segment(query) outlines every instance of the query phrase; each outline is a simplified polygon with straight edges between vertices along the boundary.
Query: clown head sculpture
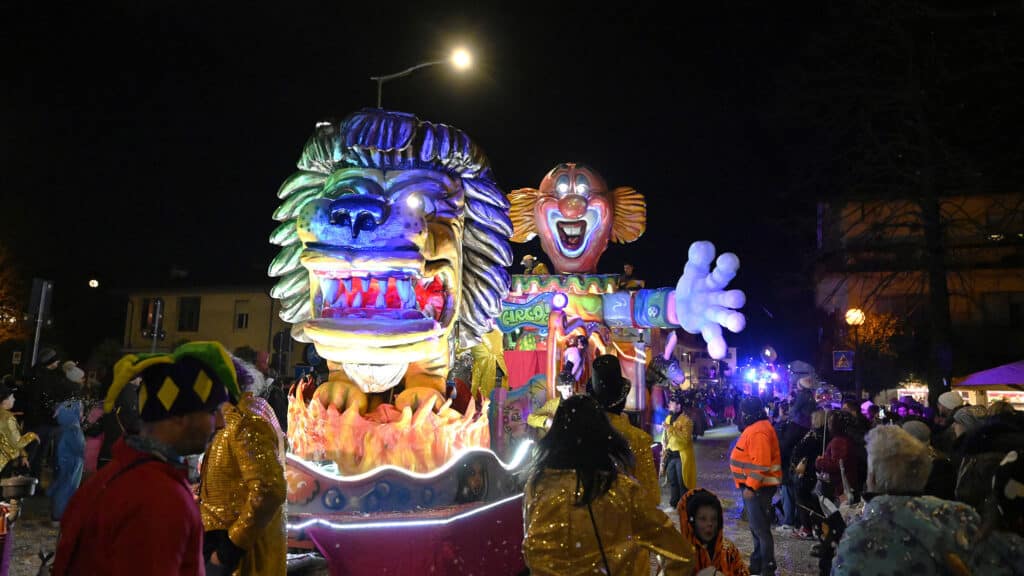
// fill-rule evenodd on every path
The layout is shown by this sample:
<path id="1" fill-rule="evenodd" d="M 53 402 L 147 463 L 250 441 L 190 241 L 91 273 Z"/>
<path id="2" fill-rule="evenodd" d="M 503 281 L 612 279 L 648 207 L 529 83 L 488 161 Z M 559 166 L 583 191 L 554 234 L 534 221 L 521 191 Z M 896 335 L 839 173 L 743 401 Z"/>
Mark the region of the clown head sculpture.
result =
<path id="1" fill-rule="evenodd" d="M 512 237 L 513 242 L 526 242 L 539 235 L 542 247 L 559 274 L 582 274 L 595 272 L 598 261 L 610 240 L 620 243 L 632 242 L 642 235 L 646 225 L 645 202 L 643 196 L 631 187 L 620 187 L 610 192 L 604 180 L 596 171 L 583 165 L 568 163 L 555 167 L 543 179 L 539 189 L 527 188 L 513 191 L 509 196 L 514 230 Z"/>

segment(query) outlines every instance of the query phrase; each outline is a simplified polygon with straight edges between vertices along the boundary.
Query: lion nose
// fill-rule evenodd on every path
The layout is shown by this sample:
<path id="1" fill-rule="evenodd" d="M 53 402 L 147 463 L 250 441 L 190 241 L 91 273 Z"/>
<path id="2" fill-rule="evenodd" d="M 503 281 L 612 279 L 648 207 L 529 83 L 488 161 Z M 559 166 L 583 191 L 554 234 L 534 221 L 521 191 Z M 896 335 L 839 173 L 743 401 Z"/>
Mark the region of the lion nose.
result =
<path id="1" fill-rule="evenodd" d="M 577 194 L 569 194 L 559 200 L 558 205 L 561 212 L 566 218 L 579 218 L 585 213 L 588 203 L 586 198 Z"/>
<path id="2" fill-rule="evenodd" d="M 352 232 L 352 237 L 356 239 L 361 231 L 371 231 L 378 227 L 384 221 L 386 214 L 386 205 L 383 199 L 365 195 L 349 194 L 334 200 L 330 203 L 330 223 L 336 226 L 349 227 Z"/>

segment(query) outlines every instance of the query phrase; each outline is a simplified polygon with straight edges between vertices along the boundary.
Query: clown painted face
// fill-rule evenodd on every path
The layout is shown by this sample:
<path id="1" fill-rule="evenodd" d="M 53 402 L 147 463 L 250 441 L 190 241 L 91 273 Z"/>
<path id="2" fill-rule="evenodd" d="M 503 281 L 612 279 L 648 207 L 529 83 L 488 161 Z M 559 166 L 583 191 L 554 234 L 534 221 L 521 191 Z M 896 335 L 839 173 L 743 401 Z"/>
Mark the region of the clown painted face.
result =
<path id="1" fill-rule="evenodd" d="M 558 165 L 545 176 L 539 189 L 520 189 L 510 194 L 512 219 L 514 227 L 513 242 L 525 242 L 539 235 L 542 247 L 559 274 L 592 273 L 597 270 L 597 262 L 611 240 L 622 243 L 631 242 L 640 236 L 645 228 L 645 203 L 643 197 L 632 188 L 624 187 L 609 191 L 603 178 L 590 168 L 572 163 Z"/>

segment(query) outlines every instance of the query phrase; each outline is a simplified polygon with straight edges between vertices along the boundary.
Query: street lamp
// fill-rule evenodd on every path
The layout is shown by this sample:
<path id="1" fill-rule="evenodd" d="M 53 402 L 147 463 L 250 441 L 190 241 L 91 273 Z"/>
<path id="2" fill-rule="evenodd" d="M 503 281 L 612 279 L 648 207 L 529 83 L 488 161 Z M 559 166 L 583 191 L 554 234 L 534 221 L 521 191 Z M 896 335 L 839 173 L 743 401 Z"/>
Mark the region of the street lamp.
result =
<path id="1" fill-rule="evenodd" d="M 447 60 L 440 60 L 424 62 L 413 66 L 399 72 L 387 75 L 372 77 L 370 79 L 377 82 L 378 87 L 377 96 L 377 108 L 382 108 L 382 86 L 384 82 L 395 79 L 407 76 L 416 70 L 449 62 L 456 70 L 461 71 L 468 69 L 472 64 L 472 56 L 465 48 L 459 48 L 454 50 Z"/>
<path id="2" fill-rule="evenodd" d="M 859 375 L 859 365 L 860 361 L 859 354 L 859 327 L 865 323 L 865 314 L 860 308 L 849 308 L 845 314 L 845 320 L 848 326 L 853 327 L 855 340 L 854 353 L 854 364 L 853 368 L 854 378 L 854 384 L 858 400 L 860 399 L 862 391 L 861 390 Z"/>

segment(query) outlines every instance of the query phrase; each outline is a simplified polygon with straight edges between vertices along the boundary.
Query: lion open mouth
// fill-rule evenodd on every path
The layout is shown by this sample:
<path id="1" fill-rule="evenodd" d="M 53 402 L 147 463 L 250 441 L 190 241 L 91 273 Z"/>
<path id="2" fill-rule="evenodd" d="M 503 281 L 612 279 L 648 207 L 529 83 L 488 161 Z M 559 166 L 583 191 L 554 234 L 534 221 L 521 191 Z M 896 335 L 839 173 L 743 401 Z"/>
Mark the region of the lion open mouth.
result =
<path id="1" fill-rule="evenodd" d="M 399 272 L 386 273 L 355 270 L 315 270 L 318 286 L 315 302 L 315 318 L 336 319 L 390 318 L 396 320 L 417 320 L 427 318 L 441 323 L 450 302 L 450 291 L 446 285 L 442 275 L 428 276 Z"/>

